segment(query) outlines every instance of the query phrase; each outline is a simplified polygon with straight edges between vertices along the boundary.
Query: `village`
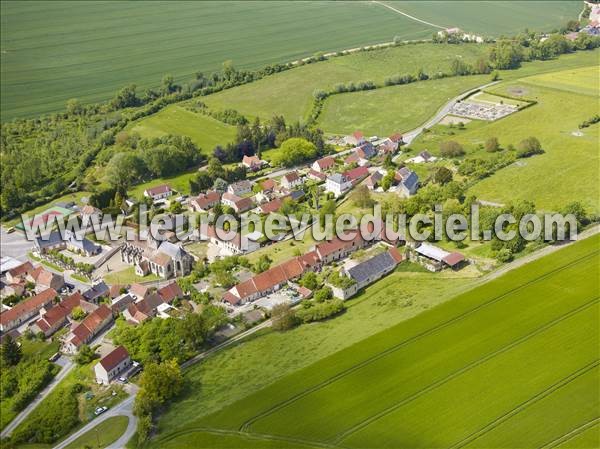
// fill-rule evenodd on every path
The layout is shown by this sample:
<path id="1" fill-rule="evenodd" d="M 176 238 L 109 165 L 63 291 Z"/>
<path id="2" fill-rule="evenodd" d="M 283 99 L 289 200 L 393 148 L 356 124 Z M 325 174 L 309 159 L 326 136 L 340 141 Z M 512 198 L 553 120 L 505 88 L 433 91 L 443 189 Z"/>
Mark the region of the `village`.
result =
<path id="1" fill-rule="evenodd" d="M 224 284 L 210 277 L 199 279 L 194 275 L 194 266 L 248 255 L 293 238 L 290 229 L 280 235 L 280 242 L 268 241 L 259 231 L 239 230 L 233 239 L 220 239 L 215 225 L 211 224 L 204 233 L 197 229 L 191 232 L 189 241 L 178 242 L 174 232 L 166 231 L 160 241 L 147 233 L 133 240 L 95 241 L 88 228 L 79 235 L 67 232 L 65 239 L 54 229 L 48 236 L 36 238 L 31 249 L 31 260 L 22 263 L 9 257 L 2 259 L 2 280 L 3 311 L 0 315 L 0 330 L 14 339 L 26 333 L 44 339 L 60 335 L 60 351 L 66 355 L 76 355 L 82 346 L 98 344 L 119 318 L 133 327 L 153 318 L 181 317 L 199 307 L 192 299 L 199 295 L 224 309 L 230 323 L 242 322 L 249 326 L 267 319 L 275 307 L 283 305 L 294 307 L 317 297 L 347 300 L 407 261 L 419 264 L 431 272 L 459 269 L 469 261 L 459 252 L 449 252 L 431 244 L 388 239 L 383 231 L 367 240 L 359 233 L 350 238 L 334 238 L 314 244 L 304 252 L 258 270 L 234 264 Z M 358 132 L 332 140 L 344 149 L 292 169 L 275 169 L 256 156 L 244 156 L 241 164 L 252 177 L 229 184 L 223 191 L 209 190 L 192 197 L 181 196 L 166 184 L 149 188 L 142 193 L 151 204 L 168 207 L 177 202 L 185 212 L 214 215 L 216 210 L 229 211 L 239 217 L 251 213 L 264 217 L 289 211 L 317 209 L 319 202 L 331 201 L 340 204 L 348 200 L 348 195 L 359 186 L 373 192 L 383 192 L 382 183 L 387 182 L 386 191 L 405 199 L 415 194 L 420 186 L 419 176 L 408 166 L 431 163 L 437 159 L 425 151 L 411 157 L 401 155 L 402 136 L 397 134 L 384 138 L 366 138 Z M 124 349 L 109 345 L 99 351 L 106 356 L 98 364 L 98 381 L 105 384 L 119 378 L 126 379 L 133 363 Z M 101 219 L 101 211 L 89 205 L 74 210 L 71 204 L 56 204 L 41 219 L 47 219 L 55 213 L 65 215 L 77 214 L 85 224 Z M 133 283 L 111 283 L 108 264 L 130 266 L 134 271 Z M 221 329 L 224 339 L 240 331 L 233 323 Z M 383 168 L 390 159 L 401 162 L 398 169 Z M 70 276 L 52 267 L 70 270 Z M 193 276 L 194 282 L 181 282 Z M 87 280 L 74 285 L 74 279 Z M 196 253 L 199 246 L 203 248 L 203 254 Z"/>

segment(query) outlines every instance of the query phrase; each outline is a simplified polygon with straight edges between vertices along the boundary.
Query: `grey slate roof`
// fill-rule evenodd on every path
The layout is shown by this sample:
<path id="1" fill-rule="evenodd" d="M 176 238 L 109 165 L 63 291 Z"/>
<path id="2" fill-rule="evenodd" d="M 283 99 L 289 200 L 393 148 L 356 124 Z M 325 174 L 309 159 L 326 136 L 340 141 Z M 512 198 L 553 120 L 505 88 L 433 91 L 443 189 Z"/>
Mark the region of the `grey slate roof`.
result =
<path id="1" fill-rule="evenodd" d="M 86 300 L 91 301 L 103 296 L 108 296 L 110 291 L 109 287 L 107 285 L 103 280 L 93 286 L 82 294 Z"/>
<path id="2" fill-rule="evenodd" d="M 407 177 L 403 179 L 402 183 L 408 190 L 412 192 L 416 190 L 419 181 L 418 177 L 415 172 L 410 172 L 410 173 Z"/>
<path id="3" fill-rule="evenodd" d="M 295 190 L 290 193 L 290 198 L 295 201 L 305 196 L 305 194 L 303 190 Z"/>
<path id="4" fill-rule="evenodd" d="M 70 244 L 79 249 L 84 251 L 88 253 L 94 253 L 100 248 L 95 244 L 86 238 L 78 239 L 76 235 L 72 234 L 69 239 Z"/>
<path id="5" fill-rule="evenodd" d="M 42 249 L 53 246 L 63 241 L 59 232 L 57 231 L 53 231 L 46 236 L 36 237 L 35 244 L 36 248 Z"/>
<path id="6" fill-rule="evenodd" d="M 346 181 L 343 175 L 339 173 L 336 173 L 328 177 L 328 179 L 338 184 L 342 184 Z"/>
<path id="7" fill-rule="evenodd" d="M 166 254 L 173 259 L 181 259 L 185 254 L 185 252 L 181 246 L 167 241 L 163 241 L 163 243 L 159 247 L 158 251 Z"/>
<path id="8" fill-rule="evenodd" d="M 380 274 L 396 266 L 396 262 L 388 252 L 386 252 L 375 256 L 368 260 L 348 269 L 348 272 L 351 278 L 355 280 L 358 284 L 365 282 L 368 278 L 378 274 Z"/>

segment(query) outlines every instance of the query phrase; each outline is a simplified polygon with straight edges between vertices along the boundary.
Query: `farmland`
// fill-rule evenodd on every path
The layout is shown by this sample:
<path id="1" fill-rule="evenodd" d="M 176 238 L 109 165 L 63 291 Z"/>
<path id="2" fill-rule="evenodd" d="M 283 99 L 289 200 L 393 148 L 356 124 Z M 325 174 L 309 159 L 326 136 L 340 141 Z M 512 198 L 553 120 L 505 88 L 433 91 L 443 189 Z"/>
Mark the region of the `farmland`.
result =
<path id="1" fill-rule="evenodd" d="M 120 87 L 134 82 L 141 88 L 156 87 L 165 73 L 172 73 L 178 81 L 187 81 L 198 71 L 211 72 L 219 70 L 224 60 L 233 60 L 237 67 L 257 69 L 271 63 L 290 61 L 311 55 L 318 51 L 332 51 L 390 41 L 396 37 L 403 40 L 426 39 L 439 29 L 391 11 L 383 6 L 368 2 L 275 2 L 257 3 L 235 2 L 190 2 L 183 6 L 161 2 L 118 3 L 101 1 L 83 2 L 24 2 L 8 1 L 2 3 L 1 61 L 2 71 L 2 119 L 35 115 L 62 110 L 67 100 L 74 97 L 86 102 L 106 100 Z M 440 16 L 446 17 L 443 26 L 460 26 L 469 31 L 494 35 L 509 34 L 526 28 L 550 30 L 577 16 L 580 8 L 577 2 L 557 1 L 540 7 L 532 3 L 499 1 L 480 8 L 462 1 L 456 7 L 435 2 L 434 8 L 416 4 L 422 2 L 402 2 L 393 6 L 436 23 Z"/>
<path id="2" fill-rule="evenodd" d="M 597 344 L 599 300 L 600 237 L 594 236 L 495 279 L 381 333 L 374 335 L 273 383 L 266 388 L 206 417 L 190 421 L 158 438 L 155 447 L 262 447 L 277 443 L 278 447 L 503 447 L 540 447 L 551 442 L 577 438 L 598 446 L 598 435 L 587 432 L 597 419 L 600 393 L 597 381 L 599 356 Z M 165 417 L 166 429 L 171 429 L 179 408 L 199 404 L 190 397 L 173 408 Z M 210 367 L 205 366 L 200 381 L 210 385 Z"/>
<path id="3" fill-rule="evenodd" d="M 130 131 L 138 134 L 143 138 L 161 137 L 169 134 L 187 136 L 195 143 L 198 148 L 202 149 L 204 154 L 209 154 L 216 145 L 228 143 L 234 139 L 236 131 L 235 127 L 219 121 L 211 117 L 207 116 L 187 110 L 180 106 L 176 105 L 172 105 L 151 116 L 141 119 L 130 126 Z"/>
<path id="4" fill-rule="evenodd" d="M 482 2 L 475 3 L 468 0 L 449 2 L 424 0 L 426 1 L 386 1 L 385 3 L 416 17 L 444 27 L 456 26 L 467 31 L 485 36 L 504 36 L 517 34 L 527 28 L 533 31 L 546 31 L 551 30 L 577 16 L 581 10 L 582 5 L 576 2 L 555 2 L 542 4 L 525 1 L 504 1 Z"/>
<path id="5" fill-rule="evenodd" d="M 303 121 L 310 110 L 313 99 L 313 92 L 317 89 L 329 90 L 339 83 L 358 82 L 368 80 L 381 84 L 387 77 L 397 74 L 409 73 L 414 74 L 420 67 L 427 73 L 443 72 L 448 71 L 452 62 L 458 58 L 469 63 L 474 63 L 480 55 L 485 54 L 486 46 L 466 45 L 419 44 L 419 46 L 409 45 L 353 54 L 314 64 L 310 64 L 270 76 L 261 80 L 205 97 L 204 101 L 210 108 L 218 110 L 232 108 L 249 117 L 258 116 L 268 120 L 274 115 L 283 115 L 287 120 L 294 121 L 298 120 Z"/>
<path id="6" fill-rule="evenodd" d="M 582 202 L 591 213 L 598 213 L 600 209 L 598 202 L 600 187 L 596 181 L 599 175 L 597 143 L 599 136 L 598 124 L 581 130 L 579 135 L 578 125 L 597 113 L 598 95 L 584 94 L 588 80 L 595 73 L 596 79 L 599 73 L 597 66 L 549 73 L 512 80 L 493 87 L 489 92 L 512 96 L 519 93 L 521 98 L 538 101 L 536 105 L 492 123 L 470 122 L 464 131 L 456 131 L 450 136 L 446 127 L 440 125 L 411 144 L 415 150 L 428 149 L 434 153 L 438 151 L 440 142 L 450 139 L 460 142 L 471 156 L 489 157 L 487 153 L 477 149 L 477 145 L 483 144 L 488 137 L 497 137 L 504 149 L 510 144 L 517 145 L 519 141 L 529 136 L 537 136 L 542 143 L 545 154 L 517 162 L 474 185 L 470 191 L 481 199 L 502 203 L 517 199 L 533 200 L 541 210 L 557 210 L 576 199 Z M 552 87 L 548 86 L 548 80 L 552 80 Z"/>
<path id="7" fill-rule="evenodd" d="M 319 125 L 325 132 L 344 135 L 359 129 L 369 135 L 385 136 L 398 132 L 402 133 L 418 127 L 432 117 L 436 111 L 452 98 L 464 92 L 486 83 L 490 78 L 485 75 L 456 77 L 382 88 L 374 90 L 336 95 L 332 96 L 326 101 L 324 109 L 319 119 Z"/>

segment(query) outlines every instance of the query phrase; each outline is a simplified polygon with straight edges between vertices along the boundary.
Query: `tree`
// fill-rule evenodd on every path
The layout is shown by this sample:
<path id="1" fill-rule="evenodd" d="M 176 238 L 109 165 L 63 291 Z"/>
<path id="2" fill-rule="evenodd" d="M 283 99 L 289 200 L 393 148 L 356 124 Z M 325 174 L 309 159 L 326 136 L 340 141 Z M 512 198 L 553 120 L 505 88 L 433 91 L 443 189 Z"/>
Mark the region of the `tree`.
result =
<path id="1" fill-rule="evenodd" d="M 309 271 L 302 276 L 299 282 L 300 285 L 311 290 L 313 290 L 317 289 L 318 285 L 318 281 L 316 273 Z"/>
<path id="2" fill-rule="evenodd" d="M 296 325 L 297 320 L 294 312 L 291 308 L 289 304 L 279 304 L 274 307 L 271 312 L 272 327 L 274 330 L 283 331 L 288 330 L 292 328 Z"/>
<path id="3" fill-rule="evenodd" d="M 535 137 L 528 137 L 520 142 L 517 147 L 517 157 L 522 158 L 529 157 L 536 154 L 540 154 L 544 153 L 540 141 Z"/>
<path id="4" fill-rule="evenodd" d="M 464 156 L 465 152 L 461 144 L 455 141 L 445 141 L 440 144 L 440 154 L 444 157 L 455 157 Z"/>
<path id="5" fill-rule="evenodd" d="M 333 297 L 333 293 L 331 288 L 329 287 L 323 287 L 315 292 L 314 296 L 314 300 L 317 302 L 323 302 Z"/>
<path id="6" fill-rule="evenodd" d="M 434 172 L 432 176 L 433 182 L 437 184 L 446 184 L 451 181 L 452 181 L 453 177 L 453 175 L 452 171 L 445 167 L 438 167 Z"/>
<path id="7" fill-rule="evenodd" d="M 71 312 L 71 317 L 76 321 L 81 321 L 86 316 L 86 312 L 79 306 L 75 306 Z"/>
<path id="8" fill-rule="evenodd" d="M 371 197 L 370 191 L 366 185 L 362 184 L 356 187 L 352 195 L 352 200 L 354 204 L 358 207 L 363 208 L 369 208 L 373 206 L 374 202 Z"/>
<path id="9" fill-rule="evenodd" d="M 279 150 L 274 158 L 275 165 L 281 165 L 287 167 L 296 165 L 306 160 L 312 159 L 317 156 L 317 148 L 313 143 L 303 138 L 295 137 L 286 140 L 282 143 Z"/>
<path id="10" fill-rule="evenodd" d="M 206 170 L 202 170 L 197 173 L 196 177 L 189 180 L 190 186 L 190 190 L 192 194 L 197 194 L 201 192 L 205 191 L 211 188 L 213 184 L 213 180 L 209 174 Z"/>
<path id="11" fill-rule="evenodd" d="M 384 176 L 381 182 L 381 186 L 384 191 L 387 191 L 393 184 L 395 179 L 395 175 L 396 175 L 394 170 L 388 170 L 387 174 Z"/>
<path id="12" fill-rule="evenodd" d="M 111 106 L 115 109 L 121 109 L 129 107 L 133 107 L 139 105 L 140 101 L 136 94 L 136 84 L 131 84 L 121 89 L 116 95 L 111 102 Z"/>
<path id="13" fill-rule="evenodd" d="M 169 212 L 173 214 L 178 214 L 182 213 L 183 209 L 183 208 L 180 202 L 176 201 L 172 201 L 169 207 Z"/>
<path id="14" fill-rule="evenodd" d="M 85 365 L 91 362 L 97 356 L 92 348 L 86 344 L 84 344 L 80 347 L 75 359 L 76 363 L 79 365 Z"/>
<path id="15" fill-rule="evenodd" d="M 13 366 L 18 364 L 22 357 L 22 351 L 20 345 L 13 339 L 11 335 L 6 335 L 4 341 L 0 347 L 1 353 L 1 357 L 3 364 L 9 366 Z"/>
<path id="16" fill-rule="evenodd" d="M 270 266 L 271 266 L 272 260 L 269 256 L 265 254 L 266 255 L 261 255 L 258 260 L 255 264 L 254 267 L 254 271 L 257 273 L 261 273 L 268 270 Z"/>
<path id="17" fill-rule="evenodd" d="M 133 181 L 141 176 L 145 170 L 143 161 L 133 153 L 129 152 L 122 152 L 114 155 L 110 160 L 105 169 L 105 180 L 115 189 L 124 191 L 131 185 Z"/>
<path id="18" fill-rule="evenodd" d="M 69 99 L 67 102 L 66 106 L 66 110 L 68 115 L 78 115 L 82 113 L 84 109 L 83 108 L 79 100 L 77 99 Z"/>
<path id="19" fill-rule="evenodd" d="M 500 148 L 498 139 L 495 137 L 491 137 L 486 140 L 485 145 L 485 150 L 488 152 L 495 152 L 499 150 Z"/>

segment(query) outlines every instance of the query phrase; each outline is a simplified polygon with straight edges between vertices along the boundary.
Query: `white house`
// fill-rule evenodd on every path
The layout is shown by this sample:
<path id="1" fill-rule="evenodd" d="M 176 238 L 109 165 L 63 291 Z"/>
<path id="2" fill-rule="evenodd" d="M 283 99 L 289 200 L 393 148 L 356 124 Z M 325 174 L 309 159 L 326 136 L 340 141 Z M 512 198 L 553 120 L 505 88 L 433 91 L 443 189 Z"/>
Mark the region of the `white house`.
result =
<path id="1" fill-rule="evenodd" d="M 314 162 L 311 166 L 312 169 L 317 172 L 322 172 L 328 170 L 334 166 L 335 166 L 335 160 L 332 156 L 329 156 L 322 158 Z"/>
<path id="2" fill-rule="evenodd" d="M 281 186 L 290 190 L 302 184 L 302 181 L 300 177 L 296 171 L 292 171 L 287 173 L 281 178 Z"/>
<path id="3" fill-rule="evenodd" d="M 172 195 L 172 191 L 169 185 L 165 184 L 144 190 L 144 196 L 151 198 L 155 201 L 167 198 Z"/>
<path id="4" fill-rule="evenodd" d="M 97 382 L 102 384 L 107 385 L 115 378 L 129 369 L 131 365 L 131 360 L 128 352 L 123 346 L 119 346 L 103 358 L 96 364 L 94 369 Z"/>
<path id="5" fill-rule="evenodd" d="M 247 180 L 243 180 L 230 184 L 228 187 L 227 192 L 234 195 L 239 196 L 252 192 L 253 183 Z"/>
<path id="6" fill-rule="evenodd" d="M 344 175 L 336 173 L 327 178 L 325 186 L 325 190 L 333 193 L 336 198 L 344 194 L 348 190 L 352 187 L 352 183 Z"/>

